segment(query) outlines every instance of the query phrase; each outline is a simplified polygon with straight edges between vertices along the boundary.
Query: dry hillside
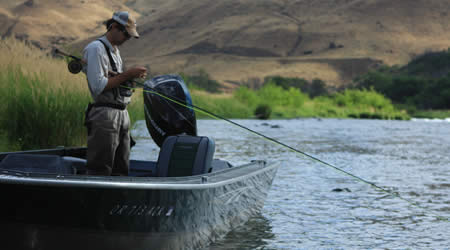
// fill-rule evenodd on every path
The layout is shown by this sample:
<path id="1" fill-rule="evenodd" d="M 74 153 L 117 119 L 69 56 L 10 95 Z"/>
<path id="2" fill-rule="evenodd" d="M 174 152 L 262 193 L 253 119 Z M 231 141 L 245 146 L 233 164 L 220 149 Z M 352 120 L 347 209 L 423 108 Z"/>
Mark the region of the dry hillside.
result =
<path id="1" fill-rule="evenodd" d="M 113 9 L 131 8 L 139 15 L 138 28 L 142 38 L 128 42 L 122 49 L 122 54 L 129 65 L 139 64 L 148 65 L 154 74 L 178 72 L 194 73 L 202 68 L 210 73 L 212 77 L 229 86 L 231 82 L 258 81 L 269 74 L 310 79 L 320 78 L 333 85 L 340 85 L 382 62 L 389 64 L 404 64 L 416 55 L 428 50 L 439 50 L 450 47 L 450 6 L 447 0 L 240 0 L 213 1 L 209 0 L 98 0 L 29 0 L 21 4 L 13 5 L 4 0 L 0 0 L 0 22 L 7 24 L 2 26 L 2 34 L 18 34 L 47 45 L 56 42 L 71 42 L 73 46 L 81 48 L 88 41 L 104 32 L 101 23 L 110 16 Z"/>
<path id="2" fill-rule="evenodd" d="M 3 36 L 14 36 L 18 38 L 28 40 L 38 47 L 44 48 L 48 48 L 53 45 L 63 45 L 86 39 L 94 34 L 98 34 L 105 31 L 101 23 L 111 16 L 114 9 L 125 9 L 130 10 L 124 4 L 125 0 L 28 0 L 24 1 L 4 0 L 0 0 L 0 33 Z"/>

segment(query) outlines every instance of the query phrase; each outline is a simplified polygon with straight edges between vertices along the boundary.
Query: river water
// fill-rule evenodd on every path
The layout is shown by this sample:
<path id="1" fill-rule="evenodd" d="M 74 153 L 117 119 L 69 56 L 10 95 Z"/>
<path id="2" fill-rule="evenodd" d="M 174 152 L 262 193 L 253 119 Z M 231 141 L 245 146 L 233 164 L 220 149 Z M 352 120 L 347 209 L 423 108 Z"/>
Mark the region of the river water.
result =
<path id="1" fill-rule="evenodd" d="M 450 222 L 438 219 L 438 215 L 450 218 L 450 120 L 423 120 L 401 121 L 334 119 L 260 120 L 234 120 L 238 123 L 282 142 L 375 184 L 389 191 L 396 192 L 402 197 L 420 205 L 415 205 L 386 193 L 340 172 L 243 130 L 224 121 L 212 120 L 198 120 L 198 134 L 214 137 L 216 144 L 215 158 L 223 159 L 235 164 L 246 163 L 254 159 L 261 159 L 271 162 L 282 162 L 260 215 L 250 219 L 246 224 L 238 227 L 221 240 L 211 245 L 208 249 L 450 249 Z M 133 149 L 131 159 L 156 160 L 159 149 L 153 142 L 147 131 L 144 121 L 139 121 L 132 132 L 138 143 Z"/>

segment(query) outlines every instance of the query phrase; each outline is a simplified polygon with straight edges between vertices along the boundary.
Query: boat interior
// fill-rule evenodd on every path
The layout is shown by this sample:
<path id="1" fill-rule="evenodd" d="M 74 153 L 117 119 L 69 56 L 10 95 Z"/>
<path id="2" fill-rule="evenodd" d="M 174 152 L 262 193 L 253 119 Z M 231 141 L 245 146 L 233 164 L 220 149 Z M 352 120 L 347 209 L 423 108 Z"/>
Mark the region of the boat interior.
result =
<path id="1" fill-rule="evenodd" d="M 129 176 L 136 177 L 168 177 L 191 176 L 200 175 L 227 169 L 233 167 L 230 163 L 217 159 L 213 159 L 215 148 L 215 143 L 213 139 L 209 137 L 180 135 L 178 136 L 169 136 L 164 142 L 161 148 L 157 161 L 130 160 L 130 167 Z M 23 176 L 48 175 L 52 176 L 59 175 L 87 175 L 86 160 L 86 148 L 57 148 L 57 149 L 26 151 L 0 154 L 0 174 L 19 175 Z"/>

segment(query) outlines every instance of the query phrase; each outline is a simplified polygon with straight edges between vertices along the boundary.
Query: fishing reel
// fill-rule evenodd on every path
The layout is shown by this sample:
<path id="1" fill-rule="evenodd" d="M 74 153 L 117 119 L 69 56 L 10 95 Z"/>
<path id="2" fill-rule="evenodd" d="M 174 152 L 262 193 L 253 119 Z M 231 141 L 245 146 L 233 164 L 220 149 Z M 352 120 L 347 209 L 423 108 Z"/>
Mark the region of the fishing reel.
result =
<path id="1" fill-rule="evenodd" d="M 131 81 L 128 81 L 121 84 L 120 85 L 119 92 L 121 96 L 126 97 L 131 97 L 134 91 L 135 84 Z"/>
<path id="2" fill-rule="evenodd" d="M 68 69 L 70 73 L 74 74 L 78 74 L 82 70 L 83 66 L 81 60 L 73 59 L 75 60 L 71 60 L 68 64 Z"/>
<path id="3" fill-rule="evenodd" d="M 68 69 L 70 73 L 74 74 L 78 74 L 83 68 L 83 63 L 85 63 L 83 60 L 83 59 L 77 57 L 69 54 L 58 49 L 59 48 L 54 48 L 53 50 L 53 54 L 58 54 L 72 59 L 68 64 Z"/>

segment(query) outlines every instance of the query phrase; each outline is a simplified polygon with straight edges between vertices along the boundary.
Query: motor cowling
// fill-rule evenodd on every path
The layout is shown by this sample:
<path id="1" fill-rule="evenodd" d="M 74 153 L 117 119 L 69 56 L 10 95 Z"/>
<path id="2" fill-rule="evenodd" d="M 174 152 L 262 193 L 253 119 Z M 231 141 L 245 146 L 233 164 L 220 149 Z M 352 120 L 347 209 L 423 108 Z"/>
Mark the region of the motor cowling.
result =
<path id="1" fill-rule="evenodd" d="M 181 77 L 177 75 L 162 75 L 149 80 L 144 83 L 144 105 L 146 125 L 152 138 L 160 148 L 164 141 L 168 136 L 187 134 L 185 135 L 197 136 L 197 130 L 195 112 L 192 108 L 192 100 L 186 85 Z M 179 106 L 178 102 L 184 104 Z"/>

